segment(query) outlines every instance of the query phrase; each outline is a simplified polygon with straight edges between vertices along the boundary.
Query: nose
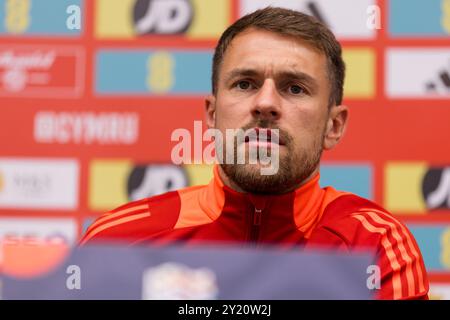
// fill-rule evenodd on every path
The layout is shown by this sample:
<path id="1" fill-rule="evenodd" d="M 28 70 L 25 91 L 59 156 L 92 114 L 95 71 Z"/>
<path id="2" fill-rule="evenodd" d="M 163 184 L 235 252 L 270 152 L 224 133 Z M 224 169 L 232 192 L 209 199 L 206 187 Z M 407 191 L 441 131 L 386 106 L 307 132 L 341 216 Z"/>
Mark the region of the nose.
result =
<path id="1" fill-rule="evenodd" d="M 254 104 L 251 111 L 252 115 L 255 119 L 268 120 L 273 121 L 279 119 L 281 115 L 281 98 L 275 84 L 273 80 L 269 79 L 266 79 L 255 97 Z"/>

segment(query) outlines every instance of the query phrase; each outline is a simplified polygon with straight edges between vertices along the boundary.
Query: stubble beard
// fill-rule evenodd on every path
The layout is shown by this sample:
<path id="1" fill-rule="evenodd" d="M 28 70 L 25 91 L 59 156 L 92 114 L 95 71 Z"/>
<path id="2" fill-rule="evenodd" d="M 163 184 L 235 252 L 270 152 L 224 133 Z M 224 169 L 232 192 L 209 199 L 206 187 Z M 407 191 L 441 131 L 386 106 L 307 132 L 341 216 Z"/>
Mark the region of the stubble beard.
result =
<path id="1" fill-rule="evenodd" d="M 262 164 L 250 164 L 246 162 L 245 164 L 239 164 L 235 163 L 231 164 L 222 163 L 221 166 L 224 172 L 231 181 L 244 191 L 257 194 L 280 194 L 287 193 L 294 190 L 308 179 L 316 169 L 319 164 L 323 149 L 324 133 L 313 145 L 312 150 L 308 151 L 302 150 L 295 152 L 293 140 L 287 133 L 279 129 L 279 132 L 286 144 L 282 147 L 286 149 L 283 156 L 279 155 L 279 167 L 276 173 L 271 175 L 261 175 L 261 168 Z M 238 148 L 234 148 L 234 159 L 237 159 Z"/>

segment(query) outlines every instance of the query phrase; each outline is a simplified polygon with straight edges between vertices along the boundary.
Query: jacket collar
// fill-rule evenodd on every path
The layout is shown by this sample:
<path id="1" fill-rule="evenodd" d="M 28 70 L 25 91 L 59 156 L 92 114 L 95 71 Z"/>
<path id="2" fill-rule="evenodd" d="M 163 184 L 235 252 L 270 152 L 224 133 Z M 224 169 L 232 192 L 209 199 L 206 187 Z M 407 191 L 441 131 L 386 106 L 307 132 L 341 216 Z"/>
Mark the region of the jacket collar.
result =
<path id="1" fill-rule="evenodd" d="M 218 165 L 215 165 L 213 170 L 214 174 L 213 178 L 203 191 L 199 200 L 202 208 L 212 220 L 222 219 L 232 219 L 236 223 L 243 222 L 247 212 L 252 212 L 256 209 L 262 210 L 262 224 L 263 238 L 265 233 L 277 232 L 278 228 L 285 228 L 288 226 L 301 232 L 305 238 L 309 238 L 316 225 L 320 221 L 324 207 L 324 203 L 326 191 L 319 186 L 320 175 L 318 173 L 306 183 L 295 190 L 286 194 L 276 195 L 259 195 L 238 192 L 225 185 L 220 176 L 218 169 Z M 274 235 L 266 235 L 272 237 Z"/>

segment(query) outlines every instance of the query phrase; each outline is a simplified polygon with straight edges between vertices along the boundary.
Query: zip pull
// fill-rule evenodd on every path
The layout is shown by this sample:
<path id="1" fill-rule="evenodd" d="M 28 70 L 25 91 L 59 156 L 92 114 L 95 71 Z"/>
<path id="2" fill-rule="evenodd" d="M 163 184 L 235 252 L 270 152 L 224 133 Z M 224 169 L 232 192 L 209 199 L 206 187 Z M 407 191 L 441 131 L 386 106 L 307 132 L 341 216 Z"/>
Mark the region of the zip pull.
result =
<path id="1" fill-rule="evenodd" d="M 255 207 L 255 210 L 253 219 L 253 223 L 255 226 L 259 226 L 261 223 L 262 209 L 259 209 Z"/>

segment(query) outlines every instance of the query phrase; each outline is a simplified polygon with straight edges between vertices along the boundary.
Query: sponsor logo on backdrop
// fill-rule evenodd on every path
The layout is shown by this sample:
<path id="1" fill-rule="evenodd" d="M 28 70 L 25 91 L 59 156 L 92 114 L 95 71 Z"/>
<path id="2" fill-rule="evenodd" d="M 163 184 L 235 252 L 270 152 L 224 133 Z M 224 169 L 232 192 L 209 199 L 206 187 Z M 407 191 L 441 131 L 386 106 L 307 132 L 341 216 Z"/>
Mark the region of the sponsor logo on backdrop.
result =
<path id="1" fill-rule="evenodd" d="M 0 46 L 0 96 L 35 97 L 77 97 L 82 93 L 83 85 L 84 51 L 80 48 L 37 46 Z"/>
<path id="2" fill-rule="evenodd" d="M 57 266 L 64 261 L 65 257 L 69 254 L 69 250 L 76 240 L 78 226 L 74 219 L 64 218 L 8 218 L 2 217 L 0 220 L 0 250 L 3 250 L 3 259 L 0 259 L 0 267 L 3 273 L 13 277 L 26 278 L 40 276 L 51 271 Z"/>
<path id="3" fill-rule="evenodd" d="M 394 37 L 421 37 L 440 36 L 447 37 L 450 33 L 450 0 L 437 0 L 421 1 L 401 0 L 387 1 L 389 16 L 389 33 Z M 421 20 L 421 24 L 416 22 Z"/>
<path id="4" fill-rule="evenodd" d="M 449 65 L 442 68 L 434 78 L 434 79 L 429 81 L 425 83 L 425 87 L 427 92 L 433 94 L 450 94 L 450 56 L 449 58 Z"/>
<path id="5" fill-rule="evenodd" d="M 144 166 L 135 166 L 132 170 L 129 176 L 127 186 L 127 192 L 129 200 L 136 200 L 182 188 L 188 185 L 188 179 L 184 170 L 180 167 L 169 165 L 154 165 Z"/>
<path id="6" fill-rule="evenodd" d="M 28 218 L 6 217 L 0 217 L 0 239 L 9 243 L 26 243 L 39 242 L 64 243 L 68 245 L 73 245 L 77 239 L 78 226 L 75 220 L 70 218 Z"/>
<path id="7" fill-rule="evenodd" d="M 423 179 L 422 186 L 422 190 L 428 209 L 450 209 L 450 166 L 445 168 L 429 168 L 425 175 Z"/>
<path id="8" fill-rule="evenodd" d="M 133 18 L 135 31 L 139 34 L 175 34 L 185 32 L 191 24 L 194 14 L 192 5 L 189 0 L 137 0 L 135 3 L 133 13 Z"/>
<path id="9" fill-rule="evenodd" d="M 385 172 L 385 205 L 387 209 L 397 213 L 423 213 L 439 209 L 450 209 L 450 167 L 436 167 L 430 166 L 425 163 L 418 163 L 413 162 L 409 163 L 388 163 Z"/>
<path id="10" fill-rule="evenodd" d="M 164 35 L 178 35 L 183 34 L 188 39 L 216 39 L 231 21 L 231 4 L 229 0 L 113 0 L 98 0 L 96 3 L 96 33 L 99 38 L 133 38 L 141 36 Z"/>
<path id="11" fill-rule="evenodd" d="M 139 114 L 131 112 L 66 112 L 40 111 L 36 113 L 34 120 L 34 140 L 38 143 L 49 144 L 53 143 L 58 144 L 84 144 L 89 145 L 93 144 L 106 145 L 131 145 L 136 143 L 139 138 Z"/>
<path id="12" fill-rule="evenodd" d="M 79 8 L 80 13 L 78 19 L 82 21 L 82 14 L 83 0 L 60 0 L 56 1 L 52 0 L 0 0 L 0 35 L 7 35 L 18 36 L 22 35 L 45 36 L 79 36 L 81 32 L 81 28 L 67 28 L 67 22 L 74 18 L 73 11 L 68 9 Z M 48 17 L 51 12 L 51 18 Z"/>
<path id="13" fill-rule="evenodd" d="M 170 164 L 136 164 L 130 160 L 96 159 L 91 162 L 89 176 L 89 206 L 91 210 L 97 210 L 101 211 L 108 210 L 133 200 L 137 200 L 194 185 L 207 184 L 210 180 L 212 176 L 212 166 L 204 165 L 192 165 L 178 166 Z"/>
<path id="14" fill-rule="evenodd" d="M 430 49 L 432 48 L 389 48 L 386 54 L 386 91 L 388 96 L 392 98 L 440 98 L 448 99 L 450 96 L 450 50 L 446 48 Z M 414 72 L 408 72 L 413 68 Z"/>
<path id="15" fill-rule="evenodd" d="M 79 169 L 77 160 L 65 159 L 40 159 L 32 158 L 28 159 L 20 158 L 0 158 L 0 174 L 3 178 L 3 187 L 0 191 L 0 208 L 18 209 L 22 208 L 33 209 L 52 209 L 71 210 L 76 209 L 78 202 L 78 179 Z"/>
<path id="16" fill-rule="evenodd" d="M 212 55 L 212 51 L 180 51 L 116 50 L 102 50 L 97 53 L 96 74 L 96 91 L 101 94 L 118 95 L 122 94 L 131 95 L 158 95 L 167 94 L 176 95 L 180 94 L 187 95 L 205 95 L 211 92 L 210 78 Z"/>
<path id="17" fill-rule="evenodd" d="M 240 0 L 240 15 L 242 16 L 255 10 L 263 8 L 270 5 L 273 6 L 282 7 L 303 12 L 310 15 L 314 16 L 328 25 L 339 39 L 372 39 L 375 35 L 375 31 L 367 27 L 367 22 L 369 17 L 367 9 L 377 3 L 373 0 L 342 0 L 338 1 L 332 0 Z"/>
<path id="18" fill-rule="evenodd" d="M 168 262 L 146 270 L 143 272 L 142 287 L 142 300 L 158 300 L 162 299 L 175 300 L 198 300 L 204 300 L 217 299 L 218 293 L 218 287 L 216 275 L 210 268 L 201 268 L 195 269 L 178 263 Z"/>

